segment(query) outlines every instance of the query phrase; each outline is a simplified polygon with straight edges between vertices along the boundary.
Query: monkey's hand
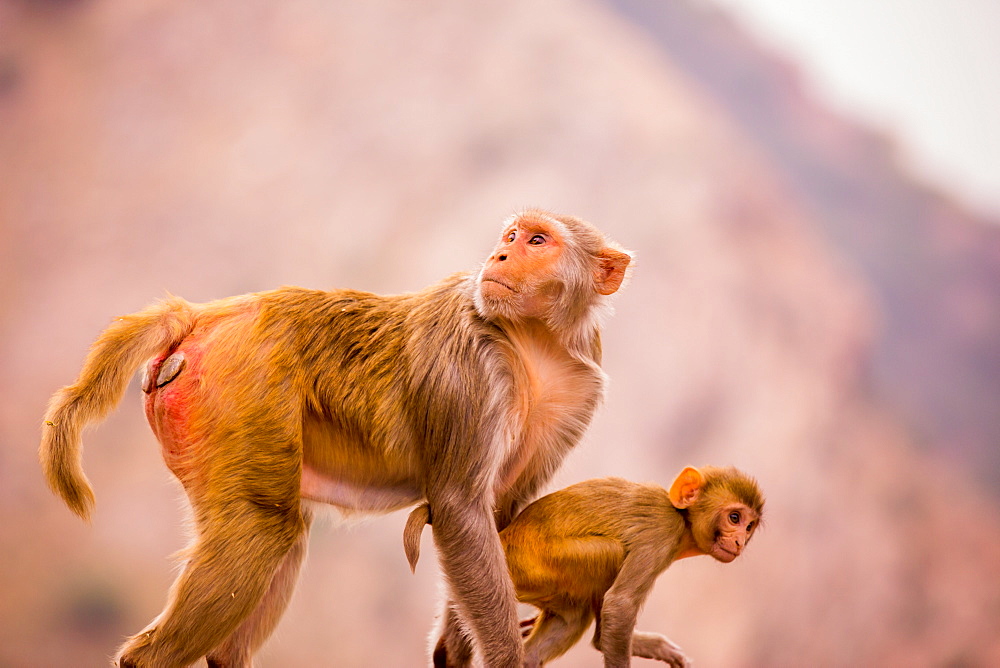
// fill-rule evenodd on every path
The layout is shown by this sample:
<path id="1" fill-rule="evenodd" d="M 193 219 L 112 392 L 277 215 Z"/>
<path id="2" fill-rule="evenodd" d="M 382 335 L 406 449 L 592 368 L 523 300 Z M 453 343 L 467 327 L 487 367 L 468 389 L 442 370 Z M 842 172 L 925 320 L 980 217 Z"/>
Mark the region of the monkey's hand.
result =
<path id="1" fill-rule="evenodd" d="M 673 668 L 689 668 L 694 665 L 689 658 L 683 653 L 680 647 L 661 634 L 634 631 L 632 641 L 632 655 L 634 656 L 662 661 L 668 664 Z"/>
<path id="2" fill-rule="evenodd" d="M 519 624 L 521 631 L 521 637 L 525 638 L 530 635 L 534 628 L 538 618 L 538 614 L 534 616 L 520 620 Z"/>

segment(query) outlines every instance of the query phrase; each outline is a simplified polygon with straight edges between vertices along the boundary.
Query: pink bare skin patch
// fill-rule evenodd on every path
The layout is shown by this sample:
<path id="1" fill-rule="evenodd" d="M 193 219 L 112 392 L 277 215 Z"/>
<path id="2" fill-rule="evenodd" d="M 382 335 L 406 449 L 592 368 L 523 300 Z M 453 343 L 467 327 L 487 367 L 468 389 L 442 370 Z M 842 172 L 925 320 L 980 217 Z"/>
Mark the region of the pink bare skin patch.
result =
<path id="1" fill-rule="evenodd" d="M 154 359 L 149 363 L 143 389 L 147 392 L 144 404 L 147 420 L 161 445 L 163 458 L 168 467 L 186 486 L 190 481 L 192 470 L 187 464 L 192 445 L 199 440 L 193 434 L 194 421 L 192 407 L 197 400 L 198 378 L 202 353 L 197 339 L 187 338 L 176 348 Z"/>

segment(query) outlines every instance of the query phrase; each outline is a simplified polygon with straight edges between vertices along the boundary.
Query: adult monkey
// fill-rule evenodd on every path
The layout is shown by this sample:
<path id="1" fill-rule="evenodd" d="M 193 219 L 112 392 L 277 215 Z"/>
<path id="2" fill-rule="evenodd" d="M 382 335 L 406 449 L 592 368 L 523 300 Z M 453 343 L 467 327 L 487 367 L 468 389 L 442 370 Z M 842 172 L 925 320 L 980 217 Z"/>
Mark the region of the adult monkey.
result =
<path id="1" fill-rule="evenodd" d="M 163 612 L 143 631 L 129 639 L 118 654 L 120 666 L 182 666 L 206 656 L 210 666 L 248 665 L 252 654 L 273 630 L 289 599 L 302 560 L 311 516 L 305 501 L 324 502 L 352 511 L 389 512 L 425 499 L 434 514 L 433 532 L 452 599 L 434 661 L 451 665 L 467 664 L 473 655 L 466 630 L 488 666 L 517 666 L 523 659 L 514 593 L 497 533 L 531 499 L 583 433 L 603 393 L 598 324 L 606 299 L 622 285 L 631 257 L 582 220 L 531 209 L 506 220 L 500 241 L 477 274 L 458 274 L 418 293 L 388 297 L 346 290 L 327 292 L 288 287 L 196 305 L 174 297 L 116 321 L 95 341 L 76 383 L 57 392 L 45 417 L 40 455 L 48 483 L 79 516 L 88 519 L 94 498 L 81 466 L 80 437 L 84 424 L 104 417 L 120 400 L 132 374 L 149 358 L 144 384 L 146 413 L 167 462 L 190 498 L 197 534 Z"/>

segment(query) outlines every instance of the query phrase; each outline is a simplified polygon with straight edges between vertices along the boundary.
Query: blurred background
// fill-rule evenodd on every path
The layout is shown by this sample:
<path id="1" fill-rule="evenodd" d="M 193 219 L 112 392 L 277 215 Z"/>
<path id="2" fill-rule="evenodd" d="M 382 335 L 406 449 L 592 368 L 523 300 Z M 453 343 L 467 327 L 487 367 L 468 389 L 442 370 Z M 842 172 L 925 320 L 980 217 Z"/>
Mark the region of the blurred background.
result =
<path id="1" fill-rule="evenodd" d="M 612 380 L 607 401 L 549 489 L 593 476 L 614 475 L 666 484 L 684 464 L 734 464 L 757 476 L 768 497 L 767 526 L 741 561 L 684 560 L 661 576 L 639 625 L 671 636 L 702 666 L 1000 666 L 1000 138 L 996 129 L 1000 12 L 989 1 L 859 3 L 639 0 L 286 2 L 165 0 L 0 0 L 0 666 L 104 666 L 123 637 L 142 628 L 161 608 L 185 537 L 183 496 L 163 465 L 134 386 L 116 414 L 85 437 L 85 465 L 99 498 L 93 524 L 86 527 L 44 487 L 36 457 L 40 420 L 50 393 L 73 380 L 91 341 L 114 316 L 137 310 L 168 291 L 198 302 L 288 284 L 395 292 L 416 290 L 454 271 L 475 269 L 492 247 L 503 217 L 527 205 L 583 216 L 638 254 L 635 271 L 605 329 L 605 367 Z M 410 575 L 399 543 L 405 512 L 345 527 L 332 520 L 315 528 L 301 584 L 281 625 L 258 658 L 258 666 L 425 666 L 440 582 L 430 538 L 416 576 Z M 599 666 L 600 655 L 584 643 L 556 665 Z"/>

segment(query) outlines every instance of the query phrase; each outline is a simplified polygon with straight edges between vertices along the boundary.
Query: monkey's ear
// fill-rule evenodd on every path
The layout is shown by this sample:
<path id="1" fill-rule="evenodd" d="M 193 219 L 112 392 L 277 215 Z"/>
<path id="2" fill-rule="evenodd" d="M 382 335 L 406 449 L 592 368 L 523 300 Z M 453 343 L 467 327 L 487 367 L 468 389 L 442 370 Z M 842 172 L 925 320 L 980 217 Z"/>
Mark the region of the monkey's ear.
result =
<path id="1" fill-rule="evenodd" d="M 627 253 L 609 247 L 603 249 L 597 254 L 598 266 L 595 274 L 596 288 L 600 295 L 610 295 L 617 291 L 625 278 L 627 268 L 631 261 L 631 256 Z"/>
<path id="2" fill-rule="evenodd" d="M 681 509 L 687 508 L 696 501 L 705 481 L 704 476 L 699 469 L 692 467 L 687 467 L 680 472 L 671 485 L 668 492 L 671 502 L 676 508 Z"/>

